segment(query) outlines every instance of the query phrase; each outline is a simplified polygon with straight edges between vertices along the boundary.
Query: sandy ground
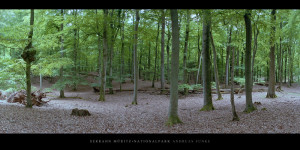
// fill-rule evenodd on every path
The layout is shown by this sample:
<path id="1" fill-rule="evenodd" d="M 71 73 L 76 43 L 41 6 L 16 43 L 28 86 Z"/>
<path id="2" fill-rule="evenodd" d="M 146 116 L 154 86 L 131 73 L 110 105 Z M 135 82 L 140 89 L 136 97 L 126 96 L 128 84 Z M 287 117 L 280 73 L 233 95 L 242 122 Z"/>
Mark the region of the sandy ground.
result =
<path id="1" fill-rule="evenodd" d="M 26 108 L 21 104 L 9 103 L 0 99 L 0 133 L 300 133 L 300 87 L 296 85 L 292 88 L 283 87 L 284 92 L 277 92 L 277 98 L 273 99 L 265 98 L 267 92 L 253 92 L 253 102 L 261 102 L 261 105 L 255 105 L 257 110 L 248 114 L 243 112 L 245 105 L 245 96 L 242 94 L 240 98 L 235 94 L 235 100 L 236 108 L 240 121 L 231 121 L 232 117 L 230 101 L 230 94 L 223 94 L 223 100 L 216 101 L 217 96 L 213 93 L 213 104 L 216 110 L 204 112 L 199 110 L 203 107 L 203 94 L 191 94 L 185 97 L 179 98 L 178 111 L 179 116 L 183 123 L 170 127 L 164 126 L 167 118 L 169 103 L 169 95 L 161 95 L 151 92 L 151 82 L 140 80 L 139 88 L 148 88 L 150 92 L 138 92 L 138 105 L 131 105 L 133 95 L 133 91 L 117 92 L 111 95 L 107 93 L 105 102 L 96 101 L 99 97 L 98 93 L 94 93 L 91 87 L 85 86 L 80 86 L 77 93 L 67 89 L 65 95 L 69 98 L 58 98 L 58 92 L 48 93 L 46 100 L 51 100 L 47 105 L 40 107 L 34 106 L 32 109 Z M 72 108 L 87 109 L 93 115 L 86 117 L 70 116 Z M 123 84 L 123 89 L 134 87 L 131 82 Z M 118 83 L 114 83 L 115 90 L 119 87 Z M 159 82 L 157 82 L 155 87 L 159 87 Z M 266 89 L 268 87 L 253 87 Z M 48 87 L 49 82 L 44 84 Z"/>

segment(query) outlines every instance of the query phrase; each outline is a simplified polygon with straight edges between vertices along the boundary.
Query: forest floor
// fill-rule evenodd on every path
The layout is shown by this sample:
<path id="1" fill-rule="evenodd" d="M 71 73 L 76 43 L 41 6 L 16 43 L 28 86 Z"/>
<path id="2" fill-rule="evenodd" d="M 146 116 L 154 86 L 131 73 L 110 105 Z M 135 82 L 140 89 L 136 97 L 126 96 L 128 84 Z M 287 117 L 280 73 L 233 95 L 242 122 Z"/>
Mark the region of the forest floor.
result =
<path id="1" fill-rule="evenodd" d="M 216 100 L 217 96 L 213 93 L 213 104 L 216 110 L 210 111 L 199 111 L 203 105 L 203 94 L 190 94 L 186 96 L 180 96 L 178 103 L 178 114 L 183 123 L 175 125 L 171 127 L 165 126 L 167 119 L 169 104 L 169 95 L 159 94 L 157 88 L 151 88 L 151 81 L 145 81 L 139 80 L 139 89 L 145 89 L 148 91 L 138 91 L 138 105 L 131 105 L 133 95 L 133 91 L 124 91 L 106 95 L 106 102 L 98 102 L 99 93 L 94 93 L 92 88 L 88 86 L 79 86 L 77 92 L 70 89 L 65 89 L 65 96 L 68 98 L 57 98 L 59 93 L 57 90 L 47 94 L 46 100 L 51 100 L 47 104 L 41 107 L 33 106 L 33 109 L 25 108 L 23 104 L 13 103 L 8 103 L 0 99 L 0 133 L 300 133 L 300 86 L 296 84 L 289 88 L 283 85 L 283 92 L 276 92 L 278 98 L 272 99 L 265 98 L 267 86 L 258 86 L 256 85 L 252 88 L 265 89 L 264 92 L 253 92 L 253 102 L 259 102 L 262 104 L 255 104 L 257 110 L 251 113 L 244 113 L 245 103 L 245 94 L 235 95 L 235 102 L 236 108 L 240 121 L 232 121 L 232 116 L 230 100 L 230 94 L 223 94 L 223 100 Z M 86 109 L 91 113 L 91 116 L 81 117 L 70 115 L 73 108 Z M 133 89 L 133 84 L 129 81 L 122 85 L 122 89 Z M 114 89 L 119 89 L 119 83 L 113 83 Z M 45 79 L 43 87 L 49 87 L 50 85 Z M 160 87 L 158 81 L 154 87 Z M 38 86 L 37 82 L 33 85 Z"/>

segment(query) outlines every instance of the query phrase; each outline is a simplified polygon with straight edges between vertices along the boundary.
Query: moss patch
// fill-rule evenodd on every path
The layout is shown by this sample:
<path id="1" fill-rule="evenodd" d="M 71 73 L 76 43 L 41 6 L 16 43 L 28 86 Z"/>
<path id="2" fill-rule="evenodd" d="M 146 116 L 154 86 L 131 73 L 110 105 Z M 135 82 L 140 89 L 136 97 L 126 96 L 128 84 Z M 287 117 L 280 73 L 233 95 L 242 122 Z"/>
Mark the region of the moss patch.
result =
<path id="1" fill-rule="evenodd" d="M 257 108 L 253 106 L 251 107 L 246 107 L 244 111 L 242 112 L 249 113 L 250 113 L 256 110 L 257 110 Z"/>
<path id="2" fill-rule="evenodd" d="M 206 111 L 215 110 L 215 109 L 212 104 L 207 104 L 209 105 L 205 105 L 199 110 L 202 111 Z"/>
<path id="3" fill-rule="evenodd" d="M 179 118 L 178 116 L 170 116 L 168 120 L 165 124 L 167 126 L 173 126 L 174 124 L 183 123 Z"/>

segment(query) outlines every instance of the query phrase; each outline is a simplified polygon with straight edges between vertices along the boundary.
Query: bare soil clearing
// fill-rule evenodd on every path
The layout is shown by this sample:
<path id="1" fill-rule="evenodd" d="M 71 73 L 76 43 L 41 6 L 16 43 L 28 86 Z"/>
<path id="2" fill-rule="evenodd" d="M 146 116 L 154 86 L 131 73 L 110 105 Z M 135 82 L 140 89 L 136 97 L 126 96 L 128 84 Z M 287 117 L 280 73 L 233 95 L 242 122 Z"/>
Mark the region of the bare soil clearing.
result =
<path id="1" fill-rule="evenodd" d="M 48 93 L 46 100 L 51 100 L 47 104 L 41 107 L 33 106 L 33 109 L 26 108 L 22 105 L 17 103 L 10 103 L 0 100 L 0 133 L 300 133 L 300 87 L 296 85 L 291 88 L 283 87 L 284 92 L 276 92 L 278 98 L 272 99 L 265 98 L 267 92 L 253 92 L 253 101 L 258 110 L 248 114 L 243 112 L 245 105 L 245 97 L 242 93 L 240 98 L 235 94 L 235 99 L 236 109 L 241 121 L 231 121 L 232 117 L 230 101 L 230 94 L 223 94 L 223 100 L 216 101 L 217 96 L 213 93 L 213 103 L 216 110 L 210 111 L 199 111 L 203 104 L 203 98 L 202 94 L 190 94 L 179 99 L 178 110 L 179 117 L 184 122 L 170 127 L 165 126 L 169 104 L 169 95 L 161 95 L 154 92 L 158 90 L 151 87 L 151 82 L 139 80 L 139 88 L 149 89 L 138 93 L 138 105 L 131 105 L 133 95 L 133 91 L 116 92 L 113 94 L 107 94 L 105 103 L 97 101 L 99 97 L 98 93 L 94 93 L 92 88 L 88 86 L 80 86 L 76 92 L 66 89 L 65 94 L 66 98 L 62 99 L 58 97 L 59 91 Z M 91 116 L 80 117 L 71 115 L 72 108 L 85 109 L 89 111 Z M 133 84 L 129 82 L 122 85 L 123 90 L 133 88 Z M 118 89 L 119 83 L 113 83 L 114 89 Z M 268 87 L 255 85 L 254 88 L 266 88 Z M 44 86 L 49 87 L 49 83 L 44 82 Z M 159 87 L 159 82 L 157 82 L 155 87 Z"/>

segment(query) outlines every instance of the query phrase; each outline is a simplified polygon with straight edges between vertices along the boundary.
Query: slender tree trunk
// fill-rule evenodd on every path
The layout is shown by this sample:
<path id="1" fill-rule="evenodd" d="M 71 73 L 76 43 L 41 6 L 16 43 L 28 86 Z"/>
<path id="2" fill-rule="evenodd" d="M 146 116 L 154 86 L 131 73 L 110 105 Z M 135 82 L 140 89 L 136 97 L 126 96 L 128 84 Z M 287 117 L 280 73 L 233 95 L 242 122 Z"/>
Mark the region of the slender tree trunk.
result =
<path id="1" fill-rule="evenodd" d="M 270 44 L 271 46 L 269 55 L 270 59 L 269 66 L 269 82 L 267 96 L 265 97 L 270 98 L 275 98 L 277 97 L 275 93 L 275 83 L 276 85 L 275 78 L 275 45 L 275 30 L 276 32 L 275 23 L 276 17 L 275 15 L 276 11 L 274 8 L 271 13 L 271 21 L 272 25 L 271 30 Z"/>
<path id="2" fill-rule="evenodd" d="M 179 119 L 178 112 L 178 81 L 179 61 L 179 34 L 178 17 L 178 13 L 176 9 L 171 9 L 172 32 L 172 47 L 171 66 L 171 73 L 170 80 L 171 84 L 170 91 L 170 103 L 168 113 L 168 120 L 166 123 L 167 126 L 173 126 L 173 125 L 178 123 L 182 123 L 183 122 Z"/>
<path id="3" fill-rule="evenodd" d="M 125 11 L 121 12 L 123 13 L 122 16 L 122 25 L 120 33 L 121 35 L 121 53 L 120 58 L 121 56 L 120 72 L 120 92 L 122 91 L 122 87 L 123 77 L 122 78 L 123 74 L 123 72 L 124 68 L 123 70 L 124 64 L 124 55 L 123 57 L 124 53 L 124 34 L 125 18 Z"/>
<path id="4" fill-rule="evenodd" d="M 245 59 L 245 84 L 246 102 L 246 106 L 244 112 L 250 113 L 251 112 L 255 110 L 256 110 L 252 102 L 252 84 L 251 67 L 251 37 L 252 31 L 250 15 L 251 15 L 251 10 L 246 10 L 246 12 L 244 16 L 246 29 L 246 42 Z"/>
<path id="5" fill-rule="evenodd" d="M 100 101 L 105 101 L 105 93 L 106 79 L 106 75 L 107 53 L 108 48 L 107 33 L 107 25 L 108 11 L 107 9 L 103 9 L 104 14 L 103 31 L 103 54 L 101 70 L 101 81 L 100 90 L 99 95 L 100 93 L 99 100 Z"/>
<path id="6" fill-rule="evenodd" d="M 239 60 L 239 50 L 236 46 L 237 51 L 236 49 L 237 53 L 237 58 L 236 63 L 237 61 L 236 66 L 238 66 L 240 65 Z M 240 71 L 239 67 L 237 69 L 236 67 L 236 72 L 235 74 L 238 78 L 239 76 L 239 69 Z"/>
<path id="7" fill-rule="evenodd" d="M 64 47 L 64 42 L 63 35 L 60 36 L 61 51 L 61 57 L 64 57 L 64 51 L 63 53 Z M 64 95 L 64 89 L 60 89 L 60 96 L 58 97 L 62 98 L 66 97 Z M 60 70 L 60 79 L 63 79 L 63 67 L 61 67 Z M 63 15 L 64 17 L 64 14 L 63 9 L 61 9 L 61 14 L 63 18 L 64 19 Z M 60 31 L 63 31 L 63 22 L 60 27 Z"/>
<path id="8" fill-rule="evenodd" d="M 287 77 L 287 61 L 288 55 L 287 54 L 287 50 L 285 50 L 285 54 L 286 52 L 285 57 L 285 68 L 284 79 L 284 83 L 286 83 L 287 79 L 286 81 Z"/>
<path id="9" fill-rule="evenodd" d="M 154 69 L 154 73 L 152 81 L 152 88 L 156 87 L 155 86 L 156 73 L 157 67 L 157 57 L 158 53 L 157 55 L 158 51 L 158 44 L 159 30 L 159 24 L 158 22 L 157 34 L 156 39 L 155 54 L 155 62 Z"/>
<path id="10" fill-rule="evenodd" d="M 143 40 L 141 40 L 141 44 L 139 45 L 141 45 L 140 49 L 140 53 L 139 57 L 138 61 L 139 59 L 138 68 L 138 73 L 139 79 L 142 79 L 142 75 L 141 71 L 142 69 L 142 65 L 143 51 Z"/>
<path id="11" fill-rule="evenodd" d="M 210 52 L 209 47 L 210 41 L 209 34 L 211 26 L 211 15 L 210 10 L 204 10 L 203 23 L 203 29 L 202 52 L 203 57 L 202 62 L 202 70 L 203 88 L 204 101 L 203 108 L 202 107 L 200 111 L 205 111 L 214 110 L 213 103 L 212 104 L 211 85 L 211 71 Z"/>
<path id="12" fill-rule="evenodd" d="M 288 48 L 289 50 L 289 86 L 292 86 L 293 80 L 293 55 L 292 48 L 289 44 Z"/>
<path id="13" fill-rule="evenodd" d="M 196 80 L 196 84 L 200 83 L 199 82 L 200 73 L 201 63 L 201 56 L 202 56 L 200 48 L 200 26 L 199 28 L 200 24 L 198 27 L 198 30 L 197 41 L 198 55 L 198 67 Z"/>
<path id="14" fill-rule="evenodd" d="M 168 26 L 168 32 L 167 47 L 166 49 L 167 53 L 167 69 L 166 67 L 167 73 L 167 79 L 166 77 L 168 85 L 170 82 L 170 73 L 169 62 L 170 64 L 169 60 L 170 52 L 169 53 L 170 49 L 169 43 L 171 36 L 171 34 Z"/>
<path id="15" fill-rule="evenodd" d="M 148 71 L 148 80 L 151 80 L 151 75 L 150 71 L 151 65 L 151 43 L 149 40 L 149 44 L 148 55 L 148 69 L 147 67 Z"/>
<path id="16" fill-rule="evenodd" d="M 225 82 L 225 88 L 227 88 L 229 84 L 229 65 L 230 67 L 229 63 L 230 65 L 229 61 L 230 62 L 229 58 L 231 46 L 231 40 L 232 26 L 230 26 L 228 45 L 226 51 L 226 62 L 225 75 L 226 73 Z"/>
<path id="17" fill-rule="evenodd" d="M 137 105 L 137 92 L 138 88 L 137 90 L 138 84 L 138 65 L 137 54 L 137 50 L 138 34 L 138 27 L 140 18 L 139 15 L 139 10 L 136 10 L 136 19 L 134 31 L 135 31 L 134 34 L 134 95 L 132 103 L 133 105 Z"/>
<path id="18" fill-rule="evenodd" d="M 164 72 L 164 46 L 165 46 L 164 42 L 165 26 L 165 12 L 164 10 L 160 10 L 162 11 L 162 23 L 161 38 L 161 92 L 163 92 L 165 88 L 165 84 L 164 86 L 165 83 Z"/>
<path id="19" fill-rule="evenodd" d="M 232 48 L 232 53 L 231 60 L 232 58 L 231 63 L 232 61 L 231 65 L 232 63 L 231 68 L 231 92 L 230 99 L 232 110 L 233 117 L 232 121 L 239 121 L 239 118 L 236 112 L 234 100 L 234 56 L 235 58 L 234 53 L 234 49 L 236 48 Z"/>
<path id="20" fill-rule="evenodd" d="M 30 31 L 28 36 L 29 42 L 24 49 L 22 54 L 21 56 L 26 63 L 26 95 L 27 93 L 26 100 L 26 107 L 28 108 L 32 108 L 31 93 L 31 80 L 30 76 L 31 68 L 31 61 L 32 63 L 35 59 L 35 57 L 36 51 L 32 49 L 32 40 L 33 34 L 34 16 L 34 9 L 31 9 L 30 16 Z"/>
<path id="21" fill-rule="evenodd" d="M 216 52 L 213 38 L 212 33 L 211 31 L 210 34 L 211 43 L 213 51 L 213 56 L 214 70 L 214 74 L 216 86 L 217 93 L 218 97 L 217 100 L 219 100 L 223 99 L 221 93 L 220 94 L 219 81 L 218 73 L 217 60 L 217 56 Z"/>
<path id="22" fill-rule="evenodd" d="M 189 31 L 190 17 L 190 13 L 188 8 L 187 10 L 187 14 L 186 18 L 187 16 L 186 21 L 187 21 L 186 25 L 185 40 L 184 45 L 183 60 L 183 83 L 186 84 L 187 84 L 188 76 L 186 61 L 187 61 L 187 54 L 189 35 Z M 185 96 L 188 92 L 188 88 L 184 88 L 184 94 Z"/>
<path id="23" fill-rule="evenodd" d="M 31 64 L 30 62 L 26 62 L 26 95 L 27 93 L 26 100 L 27 102 L 26 107 L 30 108 L 32 107 L 31 94 L 31 83 L 30 74 L 31 68 Z"/>
<path id="24" fill-rule="evenodd" d="M 79 35 L 78 30 L 76 27 L 74 30 L 74 53 L 73 51 L 74 61 L 73 74 L 73 78 L 75 79 L 77 75 L 77 53 L 78 49 L 77 42 L 77 35 L 78 33 Z M 77 10 L 76 8 L 73 12 L 75 17 L 75 26 L 77 26 Z M 74 91 L 78 90 L 77 89 L 77 84 L 74 82 L 72 86 L 73 86 L 72 89 Z"/>
<path id="25" fill-rule="evenodd" d="M 255 26 L 256 28 L 257 29 L 253 31 L 255 31 L 254 34 L 254 46 L 253 50 L 252 63 L 252 78 L 254 74 L 254 67 L 255 59 L 257 48 L 257 40 L 259 32 L 257 25 Z M 254 81 L 253 79 L 252 83 Z"/>

